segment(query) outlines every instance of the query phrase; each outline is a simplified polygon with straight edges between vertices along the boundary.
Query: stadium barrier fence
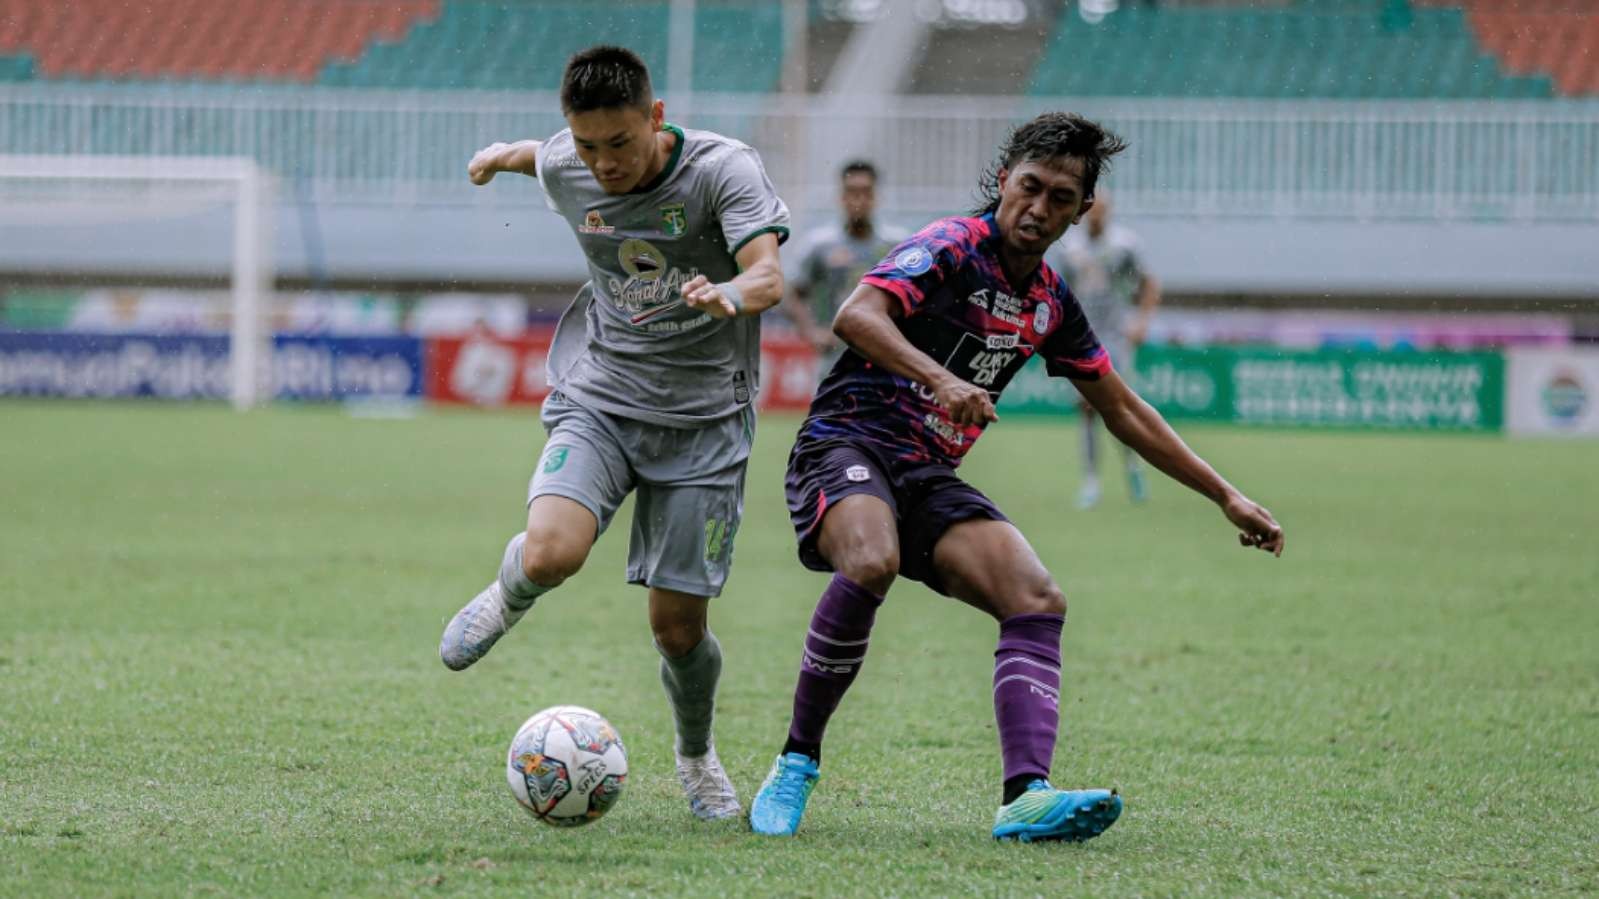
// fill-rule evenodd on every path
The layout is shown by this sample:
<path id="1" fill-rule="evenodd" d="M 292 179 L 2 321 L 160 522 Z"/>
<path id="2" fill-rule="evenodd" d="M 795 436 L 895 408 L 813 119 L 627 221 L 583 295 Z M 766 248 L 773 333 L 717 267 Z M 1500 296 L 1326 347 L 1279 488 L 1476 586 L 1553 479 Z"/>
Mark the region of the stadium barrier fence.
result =
<path id="1" fill-rule="evenodd" d="M 887 212 L 946 210 L 971 198 L 975 179 L 1011 125 L 1044 109 L 1068 108 L 1102 119 L 1130 139 L 1133 147 L 1116 167 L 1121 208 L 1134 214 L 1216 217 L 1545 222 L 1599 221 L 1599 100 L 1481 101 L 1291 101 L 919 96 L 867 97 L 853 103 L 800 95 L 696 94 L 684 118 L 685 124 L 725 132 L 759 148 L 774 179 L 795 208 L 829 208 L 836 200 L 836 168 L 847 156 L 871 156 L 888 174 L 882 194 Z M 301 188 L 298 195 L 319 200 L 401 205 L 540 205 L 537 189 L 476 191 L 465 188 L 464 163 L 472 150 L 492 140 L 552 134 L 564 126 L 556 96 L 550 92 L 416 91 L 323 88 L 40 84 L 0 85 L 0 154 L 247 156 Z"/>

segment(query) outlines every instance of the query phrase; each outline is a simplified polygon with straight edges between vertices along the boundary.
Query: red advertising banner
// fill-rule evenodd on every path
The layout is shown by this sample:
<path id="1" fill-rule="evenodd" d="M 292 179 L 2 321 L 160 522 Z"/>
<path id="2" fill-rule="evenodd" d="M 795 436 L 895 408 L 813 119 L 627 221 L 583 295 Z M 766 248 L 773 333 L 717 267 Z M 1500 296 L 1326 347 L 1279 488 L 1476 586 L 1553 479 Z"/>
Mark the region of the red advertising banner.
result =
<path id="1" fill-rule="evenodd" d="M 425 395 L 429 401 L 451 404 L 495 407 L 539 404 L 548 393 L 546 369 L 553 329 L 541 329 L 510 339 L 490 334 L 428 339 L 424 347 Z M 785 337 L 763 339 L 761 385 L 758 401 L 761 409 L 805 410 L 809 403 L 818 379 L 818 358 L 807 342 Z"/>

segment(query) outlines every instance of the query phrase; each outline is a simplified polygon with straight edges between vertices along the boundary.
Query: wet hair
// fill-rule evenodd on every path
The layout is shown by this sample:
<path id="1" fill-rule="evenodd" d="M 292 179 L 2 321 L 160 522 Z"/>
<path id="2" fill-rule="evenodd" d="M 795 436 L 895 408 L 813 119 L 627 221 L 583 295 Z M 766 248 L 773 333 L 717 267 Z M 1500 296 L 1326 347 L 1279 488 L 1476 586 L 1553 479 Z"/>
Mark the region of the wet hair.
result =
<path id="1" fill-rule="evenodd" d="M 1010 131 L 995 160 L 984 172 L 979 180 L 976 215 L 995 211 L 999 204 L 999 173 L 1027 161 L 1044 161 L 1060 158 L 1076 158 L 1083 162 L 1083 199 L 1092 199 L 1099 175 L 1109 166 L 1111 158 L 1128 148 L 1125 140 L 1097 123 L 1074 113 L 1053 112 L 1040 115 Z"/>
<path id="2" fill-rule="evenodd" d="M 844 180 L 854 174 L 864 174 L 870 177 L 875 184 L 879 178 L 877 168 L 870 162 L 863 159 L 855 159 L 846 163 L 840 170 L 840 181 Z"/>
<path id="3" fill-rule="evenodd" d="M 654 99 L 649 73 L 644 61 L 630 49 L 611 45 L 599 45 L 584 50 L 571 57 L 565 69 L 560 90 L 560 97 L 563 113 L 578 113 L 596 110 L 631 107 L 648 110 Z"/>

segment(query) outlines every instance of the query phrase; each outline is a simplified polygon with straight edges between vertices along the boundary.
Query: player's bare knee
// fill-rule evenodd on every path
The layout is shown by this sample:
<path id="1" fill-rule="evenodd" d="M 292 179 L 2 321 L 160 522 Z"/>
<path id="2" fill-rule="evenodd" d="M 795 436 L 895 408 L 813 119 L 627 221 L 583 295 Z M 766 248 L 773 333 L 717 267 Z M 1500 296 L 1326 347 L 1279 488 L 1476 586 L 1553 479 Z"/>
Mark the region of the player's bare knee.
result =
<path id="1" fill-rule="evenodd" d="M 702 624 L 665 627 L 654 631 L 654 639 L 661 652 L 670 657 L 675 658 L 686 655 L 694 650 L 705 638 L 707 631 Z"/>
<path id="2" fill-rule="evenodd" d="M 523 550 L 523 569 L 527 577 L 536 584 L 548 587 L 557 586 L 579 571 L 586 559 L 588 547 L 539 530 L 530 529 Z"/>
<path id="3" fill-rule="evenodd" d="M 1020 614 L 1036 614 L 1065 615 L 1067 606 L 1065 595 L 1053 579 L 1047 579 L 1023 592 L 1025 610 Z"/>
<path id="4" fill-rule="evenodd" d="M 835 568 L 849 580 L 880 596 L 886 594 L 898 574 L 900 561 L 897 548 L 876 548 L 864 547 L 847 553 L 841 563 L 835 563 Z"/>

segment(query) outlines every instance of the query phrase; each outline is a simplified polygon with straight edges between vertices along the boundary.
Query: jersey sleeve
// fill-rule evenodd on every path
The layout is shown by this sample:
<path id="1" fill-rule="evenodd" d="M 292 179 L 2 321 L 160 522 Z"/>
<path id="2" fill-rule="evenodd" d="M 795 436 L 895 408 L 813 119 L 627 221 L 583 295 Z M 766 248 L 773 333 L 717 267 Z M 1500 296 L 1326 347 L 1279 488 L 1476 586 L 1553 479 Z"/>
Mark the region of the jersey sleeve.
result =
<path id="1" fill-rule="evenodd" d="M 1047 371 L 1051 376 L 1090 381 L 1097 380 L 1112 371 L 1112 361 L 1092 329 L 1082 308 L 1070 291 L 1063 286 L 1057 295 L 1060 300 L 1062 312 L 1061 322 L 1045 339 L 1040 349 L 1045 361 Z"/>
<path id="2" fill-rule="evenodd" d="M 976 242 L 970 228 L 958 217 L 935 221 L 895 247 L 885 258 L 863 276 L 862 282 L 887 292 L 898 300 L 906 317 L 915 314 L 928 295 L 941 284 L 970 256 Z"/>
<path id="3" fill-rule="evenodd" d="M 547 164 L 547 160 L 555 155 L 551 148 L 564 136 L 564 132 L 540 142 L 535 154 L 535 168 L 536 178 L 544 195 L 546 203 L 551 210 L 561 214 L 561 208 L 557 196 L 559 179 Z"/>
<path id="4" fill-rule="evenodd" d="M 730 253 L 735 255 L 751 240 L 763 233 L 775 233 L 780 244 L 789 237 L 789 210 L 779 197 L 756 152 L 749 147 L 742 147 L 726 157 L 718 167 L 714 183 L 713 207 Z"/>

